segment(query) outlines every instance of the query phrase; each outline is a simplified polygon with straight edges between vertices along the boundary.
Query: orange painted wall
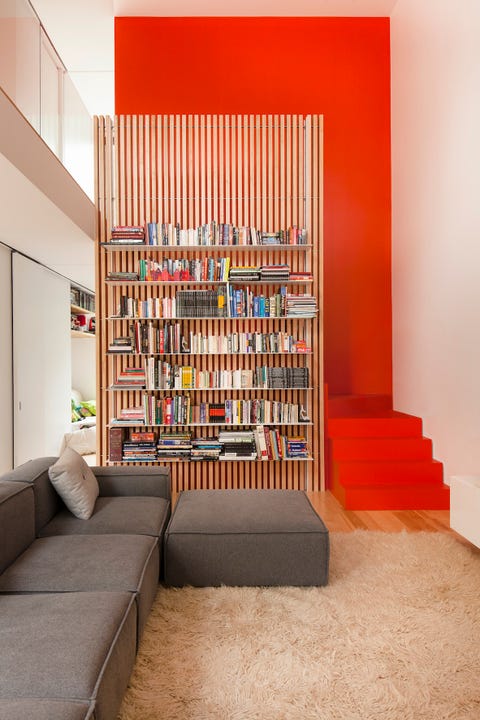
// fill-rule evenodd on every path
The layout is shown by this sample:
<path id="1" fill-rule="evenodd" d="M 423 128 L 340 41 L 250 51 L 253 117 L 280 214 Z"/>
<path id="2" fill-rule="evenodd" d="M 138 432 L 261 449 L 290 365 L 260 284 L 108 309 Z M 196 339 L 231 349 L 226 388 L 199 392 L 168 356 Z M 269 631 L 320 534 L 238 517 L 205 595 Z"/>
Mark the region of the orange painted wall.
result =
<path id="1" fill-rule="evenodd" d="M 117 114 L 184 113 L 322 113 L 324 117 L 324 233 L 325 293 L 324 302 L 325 371 L 330 393 L 392 393 L 392 374 L 390 120 L 390 33 L 389 18 L 119 18 L 115 21 L 115 106 Z"/>

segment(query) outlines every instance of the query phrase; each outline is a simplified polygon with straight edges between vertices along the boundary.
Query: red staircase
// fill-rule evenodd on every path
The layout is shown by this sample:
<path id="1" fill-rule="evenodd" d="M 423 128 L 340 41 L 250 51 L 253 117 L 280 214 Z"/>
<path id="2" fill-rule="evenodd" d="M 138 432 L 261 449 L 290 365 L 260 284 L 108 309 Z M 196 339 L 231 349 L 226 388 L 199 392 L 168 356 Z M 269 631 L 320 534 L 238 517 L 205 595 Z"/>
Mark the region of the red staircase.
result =
<path id="1" fill-rule="evenodd" d="M 389 396 L 334 396 L 327 399 L 327 471 L 328 487 L 345 509 L 362 510 L 449 509 L 449 488 L 443 482 L 443 465 L 432 458 L 432 442 L 423 436 L 421 418 L 394 411 Z"/>

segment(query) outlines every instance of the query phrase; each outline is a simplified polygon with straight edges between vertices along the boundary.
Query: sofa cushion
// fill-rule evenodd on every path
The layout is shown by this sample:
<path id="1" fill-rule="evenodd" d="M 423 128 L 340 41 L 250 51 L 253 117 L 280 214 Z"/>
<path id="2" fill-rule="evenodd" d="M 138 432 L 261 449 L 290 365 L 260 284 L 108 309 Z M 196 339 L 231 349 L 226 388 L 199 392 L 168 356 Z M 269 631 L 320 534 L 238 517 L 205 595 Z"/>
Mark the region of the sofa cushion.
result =
<path id="1" fill-rule="evenodd" d="M 148 497 L 99 497 L 96 502 L 94 512 L 87 522 L 77 519 L 67 511 L 60 511 L 38 534 L 43 537 L 53 535 L 88 534 L 96 535 L 108 533 L 149 535 L 155 537 L 162 537 L 170 514 L 170 502 L 162 498 Z"/>
<path id="2" fill-rule="evenodd" d="M 0 699 L 51 699 L 95 702 L 95 720 L 115 720 L 135 660 L 136 636 L 136 613 L 133 595 L 129 593 L 86 593 L 75 593 L 22 595 L 0 595 L 0 635 L 2 651 L 0 655 Z"/>
<path id="3" fill-rule="evenodd" d="M 35 503 L 35 521 L 36 533 L 60 510 L 66 508 L 60 497 L 51 484 L 48 474 L 48 468 L 59 458 L 55 457 L 36 458 L 19 466 L 13 470 L 2 475 L 0 479 L 2 481 L 30 483 L 33 487 Z"/>
<path id="4" fill-rule="evenodd" d="M 35 537 L 34 497 L 32 488 L 27 485 L 8 481 L 0 483 L 0 573 L 6 569 L 33 541 Z"/>
<path id="5" fill-rule="evenodd" d="M 113 535 L 86 535 L 52 536 L 35 540 L 16 561 L 0 577 L 0 593 L 32 593 L 94 591 L 127 591 L 135 593 L 138 607 L 139 634 L 141 634 L 158 587 L 159 567 L 158 538 L 142 535 Z"/>
<path id="6" fill-rule="evenodd" d="M 165 579 L 166 585 L 181 586 L 186 585 L 201 586 L 314 586 L 327 584 L 329 567 L 329 531 L 303 491 L 286 490 L 212 490 L 181 492 L 165 536 L 164 547 Z"/>
<path id="7" fill-rule="evenodd" d="M 165 466 L 135 466 L 129 465 L 117 466 L 91 466 L 99 484 L 100 496 L 143 496 L 162 497 L 171 500 L 171 491 L 170 468 Z"/>
<path id="8" fill-rule="evenodd" d="M 94 716 L 94 703 L 71 701 L 34 699 L 0 700 L 0 720 L 93 720 Z"/>
<path id="9" fill-rule="evenodd" d="M 93 511 L 99 492 L 98 483 L 92 471 L 83 458 L 72 448 L 67 447 L 56 462 L 49 469 L 48 474 L 53 485 L 67 507 L 74 516 L 83 520 L 89 519 Z"/>

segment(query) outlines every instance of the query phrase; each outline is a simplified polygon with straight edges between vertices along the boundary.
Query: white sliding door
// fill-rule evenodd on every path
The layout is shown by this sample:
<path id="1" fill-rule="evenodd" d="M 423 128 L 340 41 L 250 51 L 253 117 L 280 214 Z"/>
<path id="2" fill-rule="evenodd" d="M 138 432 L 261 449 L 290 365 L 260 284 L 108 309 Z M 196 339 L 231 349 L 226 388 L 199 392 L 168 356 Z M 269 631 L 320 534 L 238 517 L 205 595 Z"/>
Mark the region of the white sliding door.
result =
<path id="1" fill-rule="evenodd" d="M 13 440 L 12 369 L 12 316 L 11 293 L 11 250 L 0 243 L 0 326 L 2 330 L 2 338 L 0 342 L 0 406 L 2 410 L 0 414 L 0 474 L 13 468 Z"/>
<path id="2" fill-rule="evenodd" d="M 70 422 L 71 359 L 70 338 L 70 286 L 68 281 L 42 266 L 16 253 L 13 256 L 13 354 L 14 376 L 14 462 L 15 466 L 35 457 L 58 455 L 64 433 L 69 430 Z"/>

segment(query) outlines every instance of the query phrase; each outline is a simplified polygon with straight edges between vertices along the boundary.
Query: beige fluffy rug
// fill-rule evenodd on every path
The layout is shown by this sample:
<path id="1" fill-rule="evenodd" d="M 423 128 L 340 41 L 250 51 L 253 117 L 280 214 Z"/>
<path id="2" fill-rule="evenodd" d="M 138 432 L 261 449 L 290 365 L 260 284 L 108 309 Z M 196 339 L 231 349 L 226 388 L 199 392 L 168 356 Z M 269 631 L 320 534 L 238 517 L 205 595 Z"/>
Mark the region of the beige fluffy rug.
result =
<path id="1" fill-rule="evenodd" d="M 480 551 L 461 544 L 449 535 L 433 533 L 396 534 L 358 531 L 331 534 L 330 586 L 323 588 L 239 588 L 160 590 L 143 639 L 136 666 L 119 717 L 124 720 L 480 720 Z"/>

